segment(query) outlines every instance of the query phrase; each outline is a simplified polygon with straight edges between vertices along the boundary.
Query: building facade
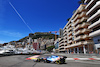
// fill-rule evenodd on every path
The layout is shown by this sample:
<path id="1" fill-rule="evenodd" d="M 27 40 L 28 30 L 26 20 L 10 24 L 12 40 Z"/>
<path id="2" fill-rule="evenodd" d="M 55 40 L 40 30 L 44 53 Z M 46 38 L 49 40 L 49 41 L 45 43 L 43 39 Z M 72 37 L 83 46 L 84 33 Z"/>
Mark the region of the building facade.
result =
<path id="1" fill-rule="evenodd" d="M 59 38 L 62 37 L 63 37 L 63 29 L 60 28 L 59 33 Z"/>
<path id="2" fill-rule="evenodd" d="M 39 50 L 40 48 L 39 47 L 39 43 L 33 43 L 33 47 L 35 50 Z"/>
<path id="3" fill-rule="evenodd" d="M 55 52 L 59 52 L 59 40 L 62 38 L 59 38 L 55 40 L 54 44 L 55 48 Z"/>
<path id="4" fill-rule="evenodd" d="M 59 49 L 58 47 L 59 51 L 60 52 L 65 52 L 66 48 L 65 50 L 64 38 L 65 37 L 61 37 L 59 41 Z"/>
<path id="5" fill-rule="evenodd" d="M 92 39 L 89 35 L 89 34 L 91 31 L 91 29 L 88 29 L 88 27 L 90 24 L 90 22 L 87 22 L 88 16 L 86 15 L 87 11 L 87 9 L 85 9 L 86 5 L 80 5 L 79 7 L 75 12 L 68 22 L 63 29 L 64 30 L 63 33 L 63 38 L 61 38 L 61 41 L 59 47 L 60 51 L 66 52 L 69 53 L 78 53 L 76 54 L 82 53 L 86 54 L 87 53 L 92 53 L 93 49 L 93 46 L 94 44 Z"/>
<path id="6" fill-rule="evenodd" d="M 95 45 L 94 46 L 95 51 L 96 49 L 96 53 L 100 53 L 100 0 L 85 0 L 84 4 L 85 3 L 88 5 L 84 8 L 88 10 L 89 11 L 85 14 L 90 17 L 89 18 L 87 21 L 88 22 L 92 23 L 91 24 L 88 28 L 88 29 L 92 29 L 92 31 L 89 35 L 89 36 L 94 38 L 93 39 Z"/>

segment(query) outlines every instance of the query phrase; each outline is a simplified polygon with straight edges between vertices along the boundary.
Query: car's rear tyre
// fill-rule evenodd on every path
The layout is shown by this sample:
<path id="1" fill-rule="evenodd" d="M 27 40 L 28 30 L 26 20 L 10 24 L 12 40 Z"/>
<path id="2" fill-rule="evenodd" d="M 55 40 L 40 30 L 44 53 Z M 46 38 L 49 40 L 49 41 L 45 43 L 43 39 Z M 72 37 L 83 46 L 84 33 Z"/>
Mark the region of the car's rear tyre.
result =
<path id="1" fill-rule="evenodd" d="M 46 60 L 47 63 L 50 63 L 51 61 Z"/>
<path id="2" fill-rule="evenodd" d="M 58 64 L 61 64 L 61 61 L 59 60 L 55 62 Z"/>
<path id="3" fill-rule="evenodd" d="M 40 59 L 37 59 L 37 62 L 40 62 Z"/>
<path id="4" fill-rule="evenodd" d="M 44 60 L 44 63 L 46 63 L 46 60 Z"/>

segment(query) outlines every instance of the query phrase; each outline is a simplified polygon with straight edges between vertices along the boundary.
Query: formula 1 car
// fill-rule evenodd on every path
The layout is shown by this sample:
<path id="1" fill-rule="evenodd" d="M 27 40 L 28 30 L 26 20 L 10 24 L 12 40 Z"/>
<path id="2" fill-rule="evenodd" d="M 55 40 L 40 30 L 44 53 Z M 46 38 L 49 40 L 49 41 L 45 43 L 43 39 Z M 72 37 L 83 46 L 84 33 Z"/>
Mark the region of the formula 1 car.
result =
<path id="1" fill-rule="evenodd" d="M 38 57 L 41 55 L 37 55 L 33 56 L 25 59 L 30 60 L 32 60 L 36 62 L 40 62 L 41 59 Z"/>
<path id="2" fill-rule="evenodd" d="M 51 63 L 64 64 L 65 63 L 65 59 L 68 57 L 64 56 L 59 56 L 51 55 L 53 56 L 48 56 L 44 58 L 43 57 L 44 63 L 48 62 L 46 63 Z"/>
<path id="3" fill-rule="evenodd" d="M 37 55 L 33 56 L 25 59 L 30 60 L 32 60 L 36 62 L 40 62 L 44 61 L 44 63 L 51 63 L 64 64 L 65 63 L 65 59 L 68 57 L 64 56 L 59 56 L 51 55 L 53 56 L 40 57 L 40 55 Z"/>

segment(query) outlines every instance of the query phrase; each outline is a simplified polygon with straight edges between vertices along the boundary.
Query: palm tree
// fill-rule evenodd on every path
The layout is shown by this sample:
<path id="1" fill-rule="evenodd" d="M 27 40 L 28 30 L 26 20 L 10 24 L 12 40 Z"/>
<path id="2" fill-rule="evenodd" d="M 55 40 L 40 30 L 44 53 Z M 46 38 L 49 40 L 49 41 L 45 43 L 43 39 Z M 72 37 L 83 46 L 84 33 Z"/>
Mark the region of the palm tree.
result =
<path id="1" fill-rule="evenodd" d="M 77 2 L 80 4 L 84 4 L 84 1 L 86 0 L 81 0 Z"/>

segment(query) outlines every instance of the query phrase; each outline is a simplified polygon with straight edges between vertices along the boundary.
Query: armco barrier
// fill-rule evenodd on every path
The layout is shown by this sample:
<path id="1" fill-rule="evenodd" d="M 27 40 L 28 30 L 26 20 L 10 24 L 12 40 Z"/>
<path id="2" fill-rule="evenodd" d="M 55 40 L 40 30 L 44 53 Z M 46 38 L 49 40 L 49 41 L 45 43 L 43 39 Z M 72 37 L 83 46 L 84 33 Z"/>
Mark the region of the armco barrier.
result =
<path id="1" fill-rule="evenodd" d="M 100 60 L 100 58 L 66 58 L 66 62 L 68 60 Z"/>

